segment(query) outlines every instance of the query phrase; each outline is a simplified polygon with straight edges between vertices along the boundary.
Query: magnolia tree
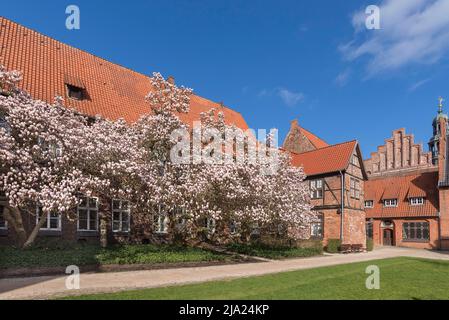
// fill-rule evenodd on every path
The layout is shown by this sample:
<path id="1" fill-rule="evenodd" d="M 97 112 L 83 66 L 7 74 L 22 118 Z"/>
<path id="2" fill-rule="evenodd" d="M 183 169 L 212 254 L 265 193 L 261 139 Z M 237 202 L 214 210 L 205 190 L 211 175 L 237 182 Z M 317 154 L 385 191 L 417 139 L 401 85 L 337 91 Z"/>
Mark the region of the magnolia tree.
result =
<path id="1" fill-rule="evenodd" d="M 113 199 L 126 200 L 130 205 L 134 227 L 156 223 L 158 227 L 185 241 L 195 242 L 207 239 L 221 243 L 236 238 L 246 240 L 256 223 L 261 229 L 275 226 L 292 237 L 300 237 L 308 225 L 315 217 L 310 209 L 308 188 L 303 181 L 305 177 L 302 169 L 292 167 L 287 154 L 280 154 L 271 146 L 266 147 L 257 141 L 252 133 L 244 133 L 226 124 L 223 114 L 212 111 L 202 115 L 199 128 L 190 128 L 180 120 L 179 114 L 189 112 L 191 89 L 176 86 L 156 72 L 151 79 L 153 89 L 148 95 L 149 113 L 133 124 L 126 124 L 123 120 L 111 121 L 98 117 L 91 120 L 64 106 L 60 97 L 52 105 L 33 99 L 15 86 L 20 79 L 19 73 L 0 70 L 0 115 L 5 120 L 0 128 L 0 188 L 6 197 L 5 218 L 17 234 L 21 246 L 31 245 L 50 214 L 57 213 L 72 219 L 81 195 L 99 197 L 101 221 L 110 221 Z M 36 217 L 37 224 L 31 228 L 24 223 L 23 214 Z M 228 138 L 223 144 L 219 138 Z"/>
<path id="2" fill-rule="evenodd" d="M 141 185 L 138 174 L 142 171 L 138 164 L 144 153 L 138 146 L 138 138 L 134 131 L 122 121 L 113 122 L 98 118 L 93 121 L 64 106 L 61 98 L 57 98 L 53 105 L 33 99 L 26 93 L 17 89 L 16 85 L 20 78 L 16 72 L 1 71 L 0 77 L 2 92 L 0 96 L 0 114 L 3 120 L 0 130 L 0 189 L 6 198 L 4 214 L 9 226 L 14 229 L 20 246 L 26 247 L 33 243 L 39 231 L 47 222 L 47 217 L 52 214 L 65 216 L 72 220 L 76 219 L 74 207 L 80 202 L 80 195 L 100 195 L 100 199 L 110 199 L 114 198 L 139 200 L 136 191 Z M 36 223 L 24 224 L 23 213 L 35 218 Z M 146 173 L 151 170 L 147 166 Z M 106 212 L 111 212 L 107 206 Z"/>

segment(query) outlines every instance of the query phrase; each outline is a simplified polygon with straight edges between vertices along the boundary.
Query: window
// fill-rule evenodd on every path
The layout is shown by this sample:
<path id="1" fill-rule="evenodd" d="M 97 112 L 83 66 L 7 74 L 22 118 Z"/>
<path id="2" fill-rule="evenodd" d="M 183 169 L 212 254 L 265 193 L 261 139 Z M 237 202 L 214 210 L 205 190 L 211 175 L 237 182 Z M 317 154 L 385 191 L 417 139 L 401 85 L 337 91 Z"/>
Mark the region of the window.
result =
<path id="1" fill-rule="evenodd" d="M 359 199 L 360 197 L 360 182 L 358 179 L 352 178 L 350 180 L 350 194 L 351 198 Z"/>
<path id="2" fill-rule="evenodd" d="M 366 200 L 365 203 L 365 208 L 373 208 L 374 206 L 374 201 L 372 200 Z"/>
<path id="3" fill-rule="evenodd" d="M 130 210 L 129 203 L 128 201 L 118 200 L 113 200 L 112 206 L 113 222 L 112 220 L 113 226 L 113 232 L 129 232 L 130 228 Z"/>
<path id="4" fill-rule="evenodd" d="M 351 159 L 351 163 L 356 166 L 360 165 L 359 164 L 357 155 L 354 154 Z"/>
<path id="5" fill-rule="evenodd" d="M 310 186 L 311 198 L 314 199 L 319 199 L 323 198 L 323 180 L 321 179 L 317 180 L 311 180 L 310 182 Z"/>
<path id="6" fill-rule="evenodd" d="M 89 197 L 81 197 L 80 200 L 81 200 L 77 210 L 78 212 L 78 231 L 98 231 L 98 199 Z"/>
<path id="7" fill-rule="evenodd" d="M 427 222 L 413 222 L 409 223 L 403 223 L 403 240 L 407 241 L 428 241 L 430 238 L 429 223 Z"/>
<path id="8" fill-rule="evenodd" d="M 77 100 L 84 100 L 86 97 L 85 90 L 82 88 L 67 84 L 66 83 L 67 89 L 67 93 L 70 98 Z"/>
<path id="9" fill-rule="evenodd" d="M 62 154 L 62 149 L 58 143 L 54 142 L 47 142 L 43 139 L 39 137 L 38 139 L 38 143 L 44 153 L 48 154 L 52 159 L 54 159 L 61 156 Z"/>
<path id="10" fill-rule="evenodd" d="M 322 238 L 323 234 L 323 214 L 320 213 L 318 217 L 319 219 L 320 220 L 312 223 L 311 224 L 311 237 L 320 238 Z"/>
<path id="11" fill-rule="evenodd" d="M 7 229 L 7 221 L 5 220 L 4 213 L 4 206 L 0 205 L 0 229 Z"/>
<path id="12" fill-rule="evenodd" d="M 234 220 L 232 220 L 229 225 L 230 234 L 234 235 L 234 234 L 238 233 L 239 227 L 238 223 Z"/>
<path id="13" fill-rule="evenodd" d="M 254 236 L 259 236 L 260 234 L 260 227 L 258 222 L 256 222 L 251 225 L 251 235 Z"/>
<path id="14" fill-rule="evenodd" d="M 11 128 L 7 121 L 6 122 L 6 118 L 5 114 L 0 113 L 0 129 L 4 129 L 8 135 L 11 131 Z"/>
<path id="15" fill-rule="evenodd" d="M 385 199 L 384 202 L 384 207 L 397 207 L 397 199 Z"/>
<path id="16" fill-rule="evenodd" d="M 205 218 L 204 222 L 204 226 L 207 230 L 211 234 L 215 232 L 215 229 L 216 223 L 215 219 L 211 218 Z"/>
<path id="17" fill-rule="evenodd" d="M 60 231 L 61 229 L 61 215 L 58 213 L 47 213 L 47 218 L 44 224 L 41 228 L 40 230 L 55 231 Z M 42 207 L 38 206 L 36 210 L 36 223 L 38 224 L 40 220 L 40 218 L 43 214 Z"/>
<path id="18" fill-rule="evenodd" d="M 155 232 L 160 234 L 164 234 L 168 233 L 168 226 L 169 220 L 164 206 L 163 205 L 159 205 L 158 209 L 158 213 L 154 217 L 154 228 Z"/>
<path id="19" fill-rule="evenodd" d="M 410 198 L 410 203 L 412 206 L 423 205 L 424 203 L 424 198 L 422 197 L 412 197 L 414 198 Z"/>
<path id="20" fill-rule="evenodd" d="M 367 223 L 366 221 L 366 237 L 369 239 L 373 239 L 373 225 L 372 221 L 368 221 Z"/>

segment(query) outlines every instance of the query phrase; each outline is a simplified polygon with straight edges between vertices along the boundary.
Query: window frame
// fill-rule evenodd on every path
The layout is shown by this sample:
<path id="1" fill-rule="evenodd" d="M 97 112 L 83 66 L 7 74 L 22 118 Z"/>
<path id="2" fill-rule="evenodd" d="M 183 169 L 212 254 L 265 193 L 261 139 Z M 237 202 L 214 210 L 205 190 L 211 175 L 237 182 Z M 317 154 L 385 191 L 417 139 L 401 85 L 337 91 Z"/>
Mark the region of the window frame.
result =
<path id="1" fill-rule="evenodd" d="M 99 198 L 97 197 L 92 197 L 82 196 L 79 198 L 86 198 L 86 205 L 85 207 L 81 206 L 78 204 L 77 209 L 77 231 L 84 232 L 98 232 L 99 230 Z M 88 229 L 80 229 L 79 222 L 80 222 L 79 215 L 79 211 L 81 210 L 86 210 L 87 212 L 87 227 Z M 95 230 L 89 229 L 90 226 L 90 220 L 91 210 L 94 211 L 95 209 L 96 213 L 96 223 Z M 90 199 L 95 199 L 96 204 L 96 208 L 90 207 L 89 202 L 90 204 Z"/>
<path id="2" fill-rule="evenodd" d="M 165 209 L 163 205 L 159 205 L 158 208 L 158 212 L 153 218 L 154 229 L 154 233 L 162 235 L 167 234 L 168 234 L 169 219 L 168 214 Z M 160 227 L 163 226 L 163 228 Z"/>
<path id="3" fill-rule="evenodd" d="M 46 224 L 45 228 L 44 226 L 39 229 L 39 231 L 43 231 L 58 232 L 62 231 L 62 217 L 61 213 L 57 213 L 58 223 L 58 227 L 56 228 L 50 228 L 51 219 L 51 215 L 56 213 L 52 213 L 50 212 L 48 213 L 47 214 Z M 41 211 L 41 206 L 37 205 L 36 208 L 36 225 L 39 223 Z"/>
<path id="4" fill-rule="evenodd" d="M 111 205 L 112 219 L 112 226 L 111 226 L 113 233 L 130 233 L 131 229 L 131 212 L 130 203 L 128 200 L 118 199 L 113 199 Z M 123 217 L 123 213 L 126 213 L 128 218 L 127 220 L 128 226 L 128 230 L 123 230 L 123 224 L 124 220 Z M 114 222 L 119 222 L 120 227 L 118 230 L 114 230 Z M 119 209 L 114 209 L 114 201 L 118 201 L 119 203 Z M 118 213 L 120 217 L 120 219 L 118 220 L 114 220 L 114 213 Z M 126 202 L 127 204 L 127 209 L 123 209 L 123 203 Z"/>
<path id="5" fill-rule="evenodd" d="M 323 199 L 324 197 L 324 179 L 312 179 L 314 180 L 310 180 L 309 184 L 310 194 L 311 199 Z M 320 187 L 317 186 L 319 182 L 320 186 Z"/>
<path id="6" fill-rule="evenodd" d="M 395 199 L 384 199 L 383 202 L 383 206 L 386 207 L 397 207 L 398 205 L 398 200 L 397 198 Z M 388 205 L 387 203 L 388 201 Z M 393 203 L 394 201 L 394 205 Z"/>
<path id="7" fill-rule="evenodd" d="M 425 204 L 425 200 L 424 197 L 411 197 L 409 200 L 410 205 L 413 206 L 420 206 Z M 414 199 L 415 201 L 416 202 L 416 200 L 421 200 L 421 203 L 415 203 L 414 204 Z"/>
<path id="8" fill-rule="evenodd" d="M 360 180 L 353 177 L 351 177 L 350 180 L 350 196 L 351 198 L 359 200 L 360 199 L 361 191 L 360 184 Z"/>
<path id="9" fill-rule="evenodd" d="M 86 94 L 85 89 L 77 86 L 66 83 L 65 83 L 67 95 L 68 98 L 77 101 L 81 101 L 86 100 Z M 72 94 L 70 93 L 75 91 L 79 91 L 81 96 L 79 98 L 71 95 Z"/>
<path id="10" fill-rule="evenodd" d="M 0 224 L 0 230 L 7 230 L 8 228 L 8 222 L 5 218 L 4 216 L 5 206 L 4 207 L 1 203 L 0 206 L 0 221 L 4 220 L 3 221 L 4 225 Z"/>
<path id="11" fill-rule="evenodd" d="M 402 225 L 402 240 L 406 242 L 426 242 L 430 241 L 430 224 L 427 220 L 423 222 L 404 222 Z M 411 238 L 411 232 L 413 231 L 415 236 Z M 418 237 L 418 230 L 420 231 L 421 237 Z M 425 230 L 427 233 L 427 237 L 424 237 Z M 409 234 L 406 234 L 408 230 Z"/>
<path id="12" fill-rule="evenodd" d="M 374 201 L 372 200 L 365 200 L 364 203 L 364 208 L 370 208 L 368 209 L 374 208 Z M 367 203 L 371 203 L 371 205 L 367 205 Z"/>

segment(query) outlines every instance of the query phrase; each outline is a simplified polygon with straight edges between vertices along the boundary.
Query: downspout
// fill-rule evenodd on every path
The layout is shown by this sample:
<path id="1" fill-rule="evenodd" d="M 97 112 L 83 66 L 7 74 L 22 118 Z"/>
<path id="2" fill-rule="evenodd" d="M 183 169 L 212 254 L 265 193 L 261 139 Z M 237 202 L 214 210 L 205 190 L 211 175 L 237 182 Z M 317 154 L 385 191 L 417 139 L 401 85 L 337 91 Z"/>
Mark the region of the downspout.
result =
<path id="1" fill-rule="evenodd" d="M 344 195 L 346 190 L 345 189 L 345 179 L 344 174 L 341 170 L 340 172 L 341 180 L 341 214 L 340 233 L 340 240 L 341 244 L 343 244 L 344 238 L 343 234 L 344 228 L 344 207 L 345 195 Z"/>
<path id="2" fill-rule="evenodd" d="M 441 234 L 441 211 L 439 211 L 438 214 L 438 249 L 440 250 L 442 249 L 442 245 L 441 243 L 442 239 Z"/>

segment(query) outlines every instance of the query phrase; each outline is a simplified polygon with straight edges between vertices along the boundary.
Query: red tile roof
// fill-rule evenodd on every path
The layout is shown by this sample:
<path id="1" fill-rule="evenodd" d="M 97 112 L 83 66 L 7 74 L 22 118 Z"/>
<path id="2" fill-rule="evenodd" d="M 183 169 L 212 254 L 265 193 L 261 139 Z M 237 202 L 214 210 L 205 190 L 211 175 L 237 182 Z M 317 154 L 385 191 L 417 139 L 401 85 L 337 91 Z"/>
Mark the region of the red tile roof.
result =
<path id="1" fill-rule="evenodd" d="M 329 144 L 320 138 L 304 128 L 298 125 L 298 126 L 300 130 L 307 138 L 317 149 L 324 148 L 329 146 Z"/>
<path id="2" fill-rule="evenodd" d="M 430 172 L 421 172 L 405 175 L 381 177 L 372 179 L 365 182 L 365 200 L 374 200 L 374 208 L 365 208 L 367 218 L 390 218 L 413 217 L 430 217 L 438 215 L 438 191 L 437 187 L 438 181 L 438 171 L 432 171 Z M 414 206 L 410 205 L 409 198 L 423 196 L 425 199 L 424 205 L 418 205 Z M 398 198 L 398 207 L 384 207 L 382 200 Z"/>
<path id="3" fill-rule="evenodd" d="M 85 114 L 93 116 L 99 114 L 112 120 L 123 118 L 129 122 L 134 122 L 142 115 L 149 112 L 149 107 L 144 100 L 151 88 L 149 77 L 65 44 L 22 26 L 5 18 L 0 17 L 0 62 L 9 70 L 17 70 L 23 72 L 23 79 L 20 84 L 21 88 L 27 91 L 35 98 L 49 102 L 53 102 L 55 96 L 60 95 L 65 98 L 66 104 Z M 248 126 L 240 113 L 194 94 L 191 99 L 190 113 L 180 115 L 183 121 L 190 124 L 198 120 L 201 112 L 206 112 L 213 108 L 224 111 L 227 124 L 233 124 L 242 129 L 246 130 Z M 89 99 L 80 101 L 68 98 L 65 83 L 87 89 Z"/>
<path id="4" fill-rule="evenodd" d="M 305 173 L 309 176 L 336 172 L 345 170 L 348 166 L 352 155 L 357 145 L 357 140 L 329 146 L 319 149 L 298 154 L 296 153 L 291 153 L 292 165 L 304 168 Z"/>

